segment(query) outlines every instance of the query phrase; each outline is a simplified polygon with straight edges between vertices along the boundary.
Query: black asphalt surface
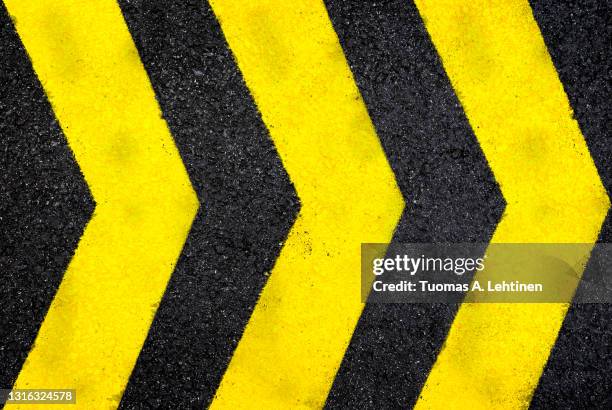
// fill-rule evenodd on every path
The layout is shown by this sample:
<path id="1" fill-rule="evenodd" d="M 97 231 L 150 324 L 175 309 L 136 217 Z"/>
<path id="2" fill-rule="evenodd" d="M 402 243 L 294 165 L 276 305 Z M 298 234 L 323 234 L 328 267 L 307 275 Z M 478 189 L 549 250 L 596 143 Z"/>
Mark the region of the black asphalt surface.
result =
<path id="1" fill-rule="evenodd" d="M 610 53 L 612 45 L 612 22 L 610 12 L 610 2 L 605 0 L 586 1 L 531 0 L 532 9 L 583 134 L 609 197 L 612 197 L 612 111 L 610 107 L 612 96 Z M 612 306 L 601 304 L 571 305 L 530 407 L 537 409 L 563 408 L 568 409 L 612 409 Z M 612 215 L 610 211 L 602 227 L 598 242 L 612 243 Z"/>
<path id="2" fill-rule="evenodd" d="M 299 199 L 285 171 L 208 3 L 203 0 L 118 0 L 161 107 L 201 203 L 199 211 L 121 401 L 121 409 L 168 408 L 202 408 L 210 402 L 300 207 Z M 399 242 L 488 242 L 506 205 L 413 2 L 406 0 L 324 0 L 332 22 L 407 204 L 393 239 Z M 0 388 L 12 386 L 95 205 L 3 5 L 0 5 L 0 212 Z M 457 305 L 368 305 L 361 317 L 328 398 L 326 408 L 383 409 L 406 408 L 414 404 L 457 310 Z M 612 190 L 612 145 L 610 100 L 612 27 L 609 0 L 531 0 L 534 14 L 609 196 Z M 608 305 L 572 305 L 530 406 L 535 409 L 612 409 L 612 308 Z M 600 234 L 600 242 L 612 242 L 612 223 L 609 215 Z"/>
<path id="3" fill-rule="evenodd" d="M 156 408 L 203 408 L 212 398 L 276 258 L 299 209 L 299 201 L 225 42 L 217 22 L 207 4 L 201 0 L 161 1 L 121 1 L 120 4 L 164 114 L 200 200 L 201 206 L 120 405 L 124 409 L 140 409 L 143 404 Z"/>
<path id="4" fill-rule="evenodd" d="M 378 2 L 343 1 L 326 1 L 329 14 L 406 202 L 406 208 L 392 240 L 399 242 L 488 242 L 503 212 L 505 202 L 489 168 L 414 4 L 401 0 Z M 444 341 L 458 306 L 441 304 L 370 304 L 365 307 L 327 401 L 327 408 L 406 408 L 413 405 Z"/>
<path id="5" fill-rule="evenodd" d="M 12 386 L 31 347 L 40 326 L 84 229 L 92 214 L 94 205 L 88 189 L 65 138 L 58 124 L 5 8 L 0 1 L 0 246 L 0 389 Z"/>

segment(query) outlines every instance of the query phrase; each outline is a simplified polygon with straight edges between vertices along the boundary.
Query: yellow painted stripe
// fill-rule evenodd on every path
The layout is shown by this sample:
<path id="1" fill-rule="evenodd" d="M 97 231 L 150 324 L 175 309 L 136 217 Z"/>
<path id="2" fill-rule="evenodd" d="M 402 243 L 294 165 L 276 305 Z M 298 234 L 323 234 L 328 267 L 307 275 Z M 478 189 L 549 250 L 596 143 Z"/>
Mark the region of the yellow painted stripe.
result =
<path id="1" fill-rule="evenodd" d="M 506 211 L 493 237 L 493 242 L 593 243 L 610 204 L 607 197 L 541 36 L 527 0 L 486 1 L 416 0 L 418 8 L 507 202 Z M 417 409 L 440 408 L 527 408 L 567 309 L 567 304 L 464 304 L 459 310 L 445 344 L 430 374 L 417 405 Z"/>
<path id="2" fill-rule="evenodd" d="M 322 2 L 318 0 L 237 2 L 229 0 L 213 0 L 211 4 L 288 173 L 301 200 L 301 211 L 290 233 L 212 403 L 212 408 L 243 408 L 266 409 L 322 406 L 363 307 L 360 301 L 360 242 L 388 242 L 403 208 L 402 198 Z"/>
<path id="3" fill-rule="evenodd" d="M 166 124 L 163 120 L 152 89 L 117 3 L 113 0 L 80 1 L 66 0 L 4 0 L 16 23 L 16 27 L 96 202 L 95 212 L 87 227 L 14 388 L 76 388 L 77 408 L 89 409 L 112 408 L 117 406 L 198 207 L 197 199 Z"/>

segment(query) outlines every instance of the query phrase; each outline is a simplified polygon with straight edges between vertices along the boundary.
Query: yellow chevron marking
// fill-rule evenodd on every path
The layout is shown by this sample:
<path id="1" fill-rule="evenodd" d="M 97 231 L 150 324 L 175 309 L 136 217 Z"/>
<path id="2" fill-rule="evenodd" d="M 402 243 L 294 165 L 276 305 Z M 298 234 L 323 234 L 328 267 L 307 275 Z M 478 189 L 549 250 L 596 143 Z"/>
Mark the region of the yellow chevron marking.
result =
<path id="1" fill-rule="evenodd" d="M 284 246 L 218 390 L 212 408 L 262 408 L 322 407 L 363 307 L 360 301 L 360 242 L 389 242 L 403 208 L 403 201 L 323 4 L 320 0 L 236 2 L 229 0 L 213 0 L 211 4 L 283 162 L 301 199 L 302 208 Z"/>
<path id="2" fill-rule="evenodd" d="M 152 89 L 117 3 L 113 0 L 100 0 L 89 2 L 66 0 L 5 0 L 9 13 L 14 17 L 18 31 L 97 204 L 93 217 L 87 227 L 14 388 L 76 388 L 77 408 L 89 409 L 108 408 L 117 406 L 198 207 L 198 202 L 171 136 L 163 120 Z"/>
<path id="3" fill-rule="evenodd" d="M 507 201 L 506 211 L 493 237 L 493 242 L 590 243 L 595 241 L 609 205 L 609 201 L 590 156 L 531 11 L 527 0 L 485 1 L 415 0 L 419 10 L 472 126 Z M 464 304 L 460 309 L 437 361 L 429 376 L 416 407 L 420 409 L 439 408 L 526 408 L 555 340 L 568 304 Z"/>

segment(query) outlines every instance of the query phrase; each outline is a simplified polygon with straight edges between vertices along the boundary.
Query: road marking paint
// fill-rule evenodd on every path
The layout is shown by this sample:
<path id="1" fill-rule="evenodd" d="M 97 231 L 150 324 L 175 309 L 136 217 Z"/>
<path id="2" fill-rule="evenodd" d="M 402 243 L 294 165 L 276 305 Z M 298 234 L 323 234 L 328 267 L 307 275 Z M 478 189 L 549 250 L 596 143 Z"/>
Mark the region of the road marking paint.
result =
<path id="1" fill-rule="evenodd" d="M 211 408 L 263 408 L 322 407 L 362 310 L 360 299 L 360 243 L 365 242 L 389 242 L 403 209 L 403 200 L 323 4 L 320 0 L 239 2 L 212 0 L 211 4 L 239 66 L 301 201 L 301 211 L 290 233 L 221 383 Z"/>
<path id="2" fill-rule="evenodd" d="M 86 229 L 14 387 L 19 389 L 36 388 L 76 388 L 77 407 L 86 409 L 116 407 L 121 396 L 198 208 L 198 201 L 166 124 L 163 120 L 152 89 L 117 3 L 111 0 L 91 2 L 64 0 L 43 0 L 35 1 L 5 0 L 6 5 L 15 22 L 16 27 L 96 202 L 94 214 Z"/>
<path id="3" fill-rule="evenodd" d="M 605 217 L 609 202 L 560 82 L 527 1 L 523 0 L 457 2 L 449 0 L 416 0 L 417 6 L 507 202 L 507 207 L 493 237 L 492 242 L 545 243 L 593 243 Z M 527 408 L 567 310 L 568 304 L 466 304 L 461 306 L 442 350 L 429 376 L 416 408 Z"/>

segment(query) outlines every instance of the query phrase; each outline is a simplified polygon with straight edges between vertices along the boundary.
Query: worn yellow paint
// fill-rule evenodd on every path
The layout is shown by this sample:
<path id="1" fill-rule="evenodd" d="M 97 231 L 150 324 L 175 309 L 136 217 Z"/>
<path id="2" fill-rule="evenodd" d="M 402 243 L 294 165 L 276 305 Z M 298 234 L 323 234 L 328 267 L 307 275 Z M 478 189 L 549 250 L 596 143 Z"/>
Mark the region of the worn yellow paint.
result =
<path id="1" fill-rule="evenodd" d="M 302 207 L 217 392 L 211 408 L 236 408 L 273 409 L 322 407 L 363 307 L 360 301 L 360 242 L 389 242 L 403 208 L 402 198 L 322 2 L 318 0 L 237 2 L 229 0 L 213 0 L 211 4 L 288 173 L 300 198 Z"/>
<path id="2" fill-rule="evenodd" d="M 94 214 L 85 231 L 14 388 L 76 388 L 77 408 L 89 409 L 112 408 L 117 406 L 198 207 L 197 199 L 166 124 L 163 120 L 152 89 L 117 3 L 113 0 L 82 1 L 64 0 L 5 0 L 6 4 L 35 69 L 87 182 L 96 203 Z"/>
<path id="3" fill-rule="evenodd" d="M 535 21 L 527 0 L 485 1 L 415 0 L 448 74 L 507 202 L 505 213 L 493 237 L 493 242 L 590 243 L 595 241 L 609 205 L 607 197 Z M 567 304 L 463 304 L 459 310 L 445 344 L 430 374 L 417 405 L 416 409 L 443 408 L 526 408 L 530 400 L 566 312 Z"/>

